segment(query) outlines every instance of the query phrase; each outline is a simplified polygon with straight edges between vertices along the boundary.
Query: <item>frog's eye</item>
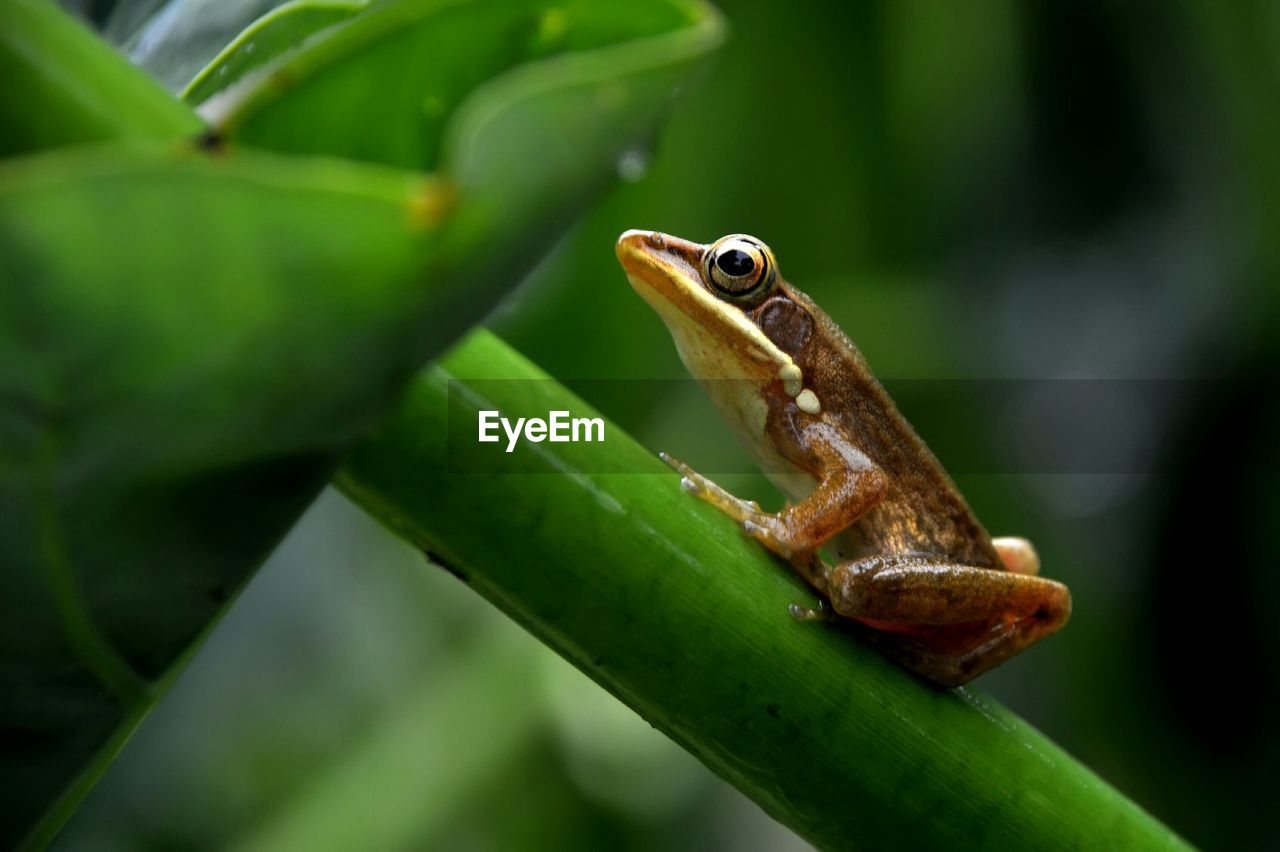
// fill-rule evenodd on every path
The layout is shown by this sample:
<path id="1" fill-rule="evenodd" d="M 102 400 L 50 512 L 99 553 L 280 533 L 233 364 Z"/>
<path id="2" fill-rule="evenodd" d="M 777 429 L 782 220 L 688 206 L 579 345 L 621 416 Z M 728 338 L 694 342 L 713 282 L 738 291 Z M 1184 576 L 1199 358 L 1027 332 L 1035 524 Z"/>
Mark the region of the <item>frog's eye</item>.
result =
<path id="1" fill-rule="evenodd" d="M 775 264 L 770 251 L 764 244 L 753 238 L 742 235 L 735 235 L 723 238 L 711 246 L 705 257 L 706 277 L 717 292 L 734 300 L 754 300 L 764 295 L 770 288 L 776 276 Z"/>

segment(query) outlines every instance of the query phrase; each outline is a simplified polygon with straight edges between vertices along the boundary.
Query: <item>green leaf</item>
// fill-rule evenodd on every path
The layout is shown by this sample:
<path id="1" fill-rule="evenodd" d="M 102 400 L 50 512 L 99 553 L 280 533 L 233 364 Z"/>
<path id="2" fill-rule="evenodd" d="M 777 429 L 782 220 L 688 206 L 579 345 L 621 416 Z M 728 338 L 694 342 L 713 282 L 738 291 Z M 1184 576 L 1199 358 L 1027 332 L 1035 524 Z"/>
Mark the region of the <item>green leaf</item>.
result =
<path id="1" fill-rule="evenodd" d="M 198 117 L 49 0 L 6 0 L 0 4 L 0 112 L 0 158 L 51 147 L 123 137 L 174 138 L 196 134 L 202 127 Z"/>
<path id="2" fill-rule="evenodd" d="M 510 455 L 494 444 L 485 466 L 462 466 L 451 432 L 473 438 L 479 409 L 501 410 L 508 418 L 564 409 L 579 418 L 599 415 L 487 332 L 474 333 L 416 381 L 404 403 L 373 439 L 353 452 L 339 480 L 346 493 L 407 540 L 446 560 L 473 588 L 790 827 L 821 849 L 871 848 L 986 849 L 1186 848 L 1178 837 L 1011 713 L 969 688 L 941 692 L 897 668 L 856 637 L 833 626 L 799 623 L 788 615 L 787 604 L 814 600 L 789 570 L 744 536 L 728 518 L 682 491 L 677 475 L 611 423 L 602 443 L 527 443 Z"/>
<path id="3" fill-rule="evenodd" d="M 431 124 L 432 149 L 454 151 L 435 177 L 324 157 L 287 157 L 237 146 L 234 132 L 209 150 L 136 143 L 81 147 L 9 162 L 0 172 L 0 459 L 0 688 L 9 699 L 0 709 L 5 736 L 32 745 L 4 766 L 8 791 L 0 837 L 14 840 L 61 788 L 64 794 L 27 838 L 35 845 L 51 837 L 171 678 L 174 666 L 329 477 L 340 453 L 369 428 L 415 368 L 462 332 L 557 239 L 562 229 L 614 176 L 617 157 L 648 140 L 677 83 L 718 40 L 718 20 L 700 7 L 656 37 L 639 5 L 614 11 L 613 25 L 586 50 L 524 64 L 523 46 L 544 31 L 546 17 L 524 17 L 524 31 L 478 18 L 466 32 L 488 55 L 498 46 L 510 54 L 499 78 L 472 83 L 446 121 Z M 408 99 L 386 101 L 382 133 L 405 132 Z M 331 125 L 378 120 L 318 108 L 312 118 L 318 135 Z M 377 64 L 388 89 L 406 88 L 392 68 Z"/>
<path id="4" fill-rule="evenodd" d="M 183 100 L 195 106 L 219 91 L 237 82 L 249 72 L 266 64 L 300 45 L 320 31 L 348 19 L 363 9 L 368 0 L 295 0 L 267 13 L 247 28 L 187 84 L 182 94 Z"/>
<path id="5" fill-rule="evenodd" d="M 368 425 L 415 363 L 448 338 L 447 321 L 423 322 L 423 311 L 465 280 L 444 278 L 438 268 L 448 236 L 436 227 L 450 198 L 439 182 L 416 175 L 338 162 L 243 155 L 216 161 L 195 154 L 80 149 L 12 163 L 0 176 L 0 442 L 0 544 L 4 585 L 0 637 L 5 659 L 1 727 L 39 745 L 4 764 L 9 781 L 3 835 L 10 838 L 99 748 L 123 719 L 131 719 L 154 698 L 153 685 L 221 608 L 324 481 L 338 451 Z"/>
<path id="6" fill-rule="evenodd" d="M 222 51 L 240 35 L 262 18 L 270 18 L 276 8 L 285 5 L 283 0 L 171 0 L 140 26 L 134 26 L 131 32 L 123 27 L 129 20 L 124 14 L 114 15 L 108 32 L 119 33 L 118 41 L 134 63 L 151 74 L 173 92 L 179 92 Z M 258 52 L 252 49 L 246 52 L 252 59 Z M 325 0 L 314 5 L 336 5 Z M 365 5 L 366 0 L 354 5 Z"/>
<path id="7" fill-rule="evenodd" d="M 589 74 L 599 60 L 621 64 L 596 84 L 597 102 L 588 105 L 610 118 L 650 110 L 643 92 L 619 83 L 620 73 L 637 65 L 666 66 L 704 52 L 721 39 L 720 21 L 707 6 L 678 0 L 616 6 L 577 0 L 493 0 L 489 1 L 392 0 L 378 4 L 206 101 L 201 110 L 220 134 L 235 142 L 292 153 L 323 153 L 419 169 L 441 168 L 446 125 L 474 91 L 526 61 L 548 59 L 523 87 L 536 90 L 539 81 Z M 251 40 L 224 54 L 216 65 L 228 65 L 251 46 Z M 499 78 L 485 98 L 501 98 L 508 81 Z"/>

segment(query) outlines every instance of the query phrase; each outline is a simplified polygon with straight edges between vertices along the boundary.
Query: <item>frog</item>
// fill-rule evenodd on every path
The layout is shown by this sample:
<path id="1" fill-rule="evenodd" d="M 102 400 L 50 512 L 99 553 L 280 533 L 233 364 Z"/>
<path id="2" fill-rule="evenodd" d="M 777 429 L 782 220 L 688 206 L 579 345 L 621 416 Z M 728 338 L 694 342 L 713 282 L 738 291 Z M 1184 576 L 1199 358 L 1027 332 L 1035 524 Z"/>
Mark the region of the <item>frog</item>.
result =
<path id="1" fill-rule="evenodd" d="M 788 501 L 779 512 L 767 512 L 755 501 L 739 498 L 671 455 L 659 454 L 680 475 L 682 488 L 734 519 L 743 532 L 793 568 L 819 599 L 818 607 L 788 606 L 796 620 L 837 622 L 872 640 L 889 658 L 940 688 L 959 687 L 1064 627 L 1071 613 L 1071 594 L 1064 584 L 1041 576 L 1038 552 L 1025 537 L 990 537 L 938 459 L 898 409 L 858 348 L 814 301 L 781 276 L 774 251 L 754 236 L 733 233 L 706 245 L 651 230 L 628 230 L 617 239 L 616 255 L 631 285 L 666 324 L 685 367 L 699 382 L 727 424 Z"/>

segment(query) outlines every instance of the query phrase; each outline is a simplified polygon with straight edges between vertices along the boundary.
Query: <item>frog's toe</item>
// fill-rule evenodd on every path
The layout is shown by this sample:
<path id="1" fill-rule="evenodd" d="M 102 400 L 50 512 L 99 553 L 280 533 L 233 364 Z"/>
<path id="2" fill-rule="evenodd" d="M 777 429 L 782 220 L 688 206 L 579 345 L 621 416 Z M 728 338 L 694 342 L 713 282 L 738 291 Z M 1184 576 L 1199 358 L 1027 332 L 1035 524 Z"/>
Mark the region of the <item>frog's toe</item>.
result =
<path id="1" fill-rule="evenodd" d="M 694 473 L 691 467 L 685 463 L 674 457 L 664 451 L 661 451 L 657 454 L 662 461 L 675 470 L 683 475 L 687 476 Z"/>
<path id="2" fill-rule="evenodd" d="M 814 621 L 827 622 L 836 622 L 840 618 L 820 598 L 817 607 L 805 607 L 793 603 L 788 606 L 789 613 L 795 620 L 806 622 Z"/>
<path id="3" fill-rule="evenodd" d="M 792 560 L 797 551 L 782 535 L 783 529 L 772 516 L 760 514 L 743 518 L 740 522 L 740 527 L 746 534 L 760 543 L 776 555 L 788 561 Z"/>
<path id="4" fill-rule="evenodd" d="M 992 539 L 992 543 L 1006 569 L 1014 573 L 1026 575 L 1038 575 L 1040 568 L 1040 561 L 1037 551 L 1029 540 L 1019 537 L 997 537 Z"/>

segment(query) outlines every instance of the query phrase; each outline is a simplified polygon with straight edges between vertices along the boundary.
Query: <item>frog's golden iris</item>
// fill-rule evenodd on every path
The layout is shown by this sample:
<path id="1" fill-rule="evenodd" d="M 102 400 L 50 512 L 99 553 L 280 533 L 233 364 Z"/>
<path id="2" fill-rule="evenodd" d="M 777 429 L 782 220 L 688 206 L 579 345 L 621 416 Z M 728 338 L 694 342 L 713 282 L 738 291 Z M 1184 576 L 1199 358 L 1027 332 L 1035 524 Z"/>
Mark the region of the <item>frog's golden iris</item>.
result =
<path id="1" fill-rule="evenodd" d="M 776 262 L 770 249 L 765 244 L 754 238 L 746 235 L 729 235 L 712 244 L 706 253 L 704 261 L 704 276 L 717 294 L 738 302 L 758 302 L 768 294 L 776 278 Z"/>

